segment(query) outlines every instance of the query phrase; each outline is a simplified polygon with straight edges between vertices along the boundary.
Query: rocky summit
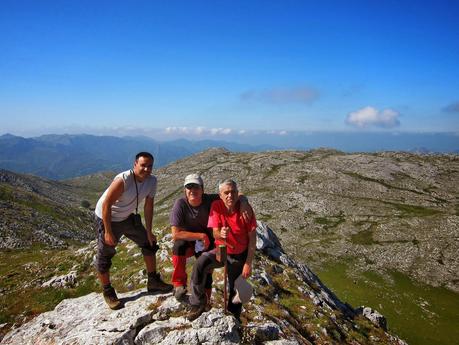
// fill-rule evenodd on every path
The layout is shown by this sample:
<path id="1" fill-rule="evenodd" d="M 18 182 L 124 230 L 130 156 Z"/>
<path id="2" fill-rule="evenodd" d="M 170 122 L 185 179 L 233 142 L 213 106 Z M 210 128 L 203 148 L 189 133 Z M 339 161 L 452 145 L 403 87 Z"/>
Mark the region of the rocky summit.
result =
<path id="1" fill-rule="evenodd" d="M 238 183 L 241 191 L 249 197 L 258 217 L 277 231 L 286 250 L 301 261 L 316 269 L 326 261 L 352 261 L 354 271 L 402 272 L 416 281 L 424 282 L 433 286 L 443 286 L 459 293 L 459 175 L 459 156 L 454 154 L 437 155 L 398 152 L 362 153 L 347 154 L 334 150 L 322 149 L 307 151 L 287 151 L 255 153 L 233 153 L 223 149 L 213 149 L 184 159 L 157 170 L 157 174 L 160 187 L 156 199 L 158 213 L 167 217 L 172 200 L 181 192 L 183 179 L 186 174 L 197 172 L 203 175 L 206 192 L 216 192 L 217 182 L 226 177 L 234 178 Z"/>
<path id="2" fill-rule="evenodd" d="M 120 294 L 125 308 L 115 311 L 107 308 L 100 293 L 93 293 L 77 298 L 64 300 L 52 311 L 44 313 L 18 328 L 14 329 L 3 338 L 1 344 L 98 344 L 236 344 L 240 343 L 257 344 L 391 344 L 405 344 L 403 341 L 387 332 L 384 317 L 375 311 L 363 307 L 355 309 L 339 300 L 305 265 L 298 263 L 285 253 L 273 231 L 260 221 L 257 230 L 257 248 L 255 269 L 251 281 L 255 288 L 255 294 L 245 307 L 242 325 L 232 316 L 223 314 L 220 301 L 215 295 L 221 295 L 221 291 L 214 291 L 213 308 L 190 323 L 184 316 L 187 303 L 178 303 L 171 294 L 149 295 L 143 289 Z"/>
<path id="3" fill-rule="evenodd" d="M 259 247 L 252 281 L 256 294 L 243 315 L 243 324 L 238 330 L 241 342 L 251 342 L 260 331 L 247 325 L 261 321 L 265 330 L 273 330 L 268 321 L 278 325 L 281 330 L 262 341 L 295 341 L 307 343 L 352 343 L 393 342 L 382 330 L 386 327 L 414 344 L 446 344 L 457 338 L 459 266 L 459 157 L 453 154 L 442 155 L 393 152 L 347 154 L 332 150 L 292 151 L 253 153 L 234 153 L 221 149 L 211 149 L 153 171 L 158 178 L 158 192 L 155 198 L 154 230 L 161 243 L 158 267 L 168 281 L 171 271 L 169 214 L 175 199 L 183 195 L 183 178 L 190 173 L 202 173 L 206 193 L 216 192 L 218 180 L 233 177 L 254 208 L 258 220 L 264 223 L 258 230 L 272 228 L 279 238 L 271 246 Z M 115 173 L 98 174 L 67 181 L 56 182 L 1 170 L 0 175 L 0 324 L 0 338 L 41 313 L 52 310 L 59 302 L 72 297 L 89 298 L 89 293 L 100 289 L 91 264 L 95 243 L 87 244 L 94 236 L 91 209 Z M 112 274 L 114 285 L 128 300 L 133 296 L 149 298 L 136 291 L 145 286 L 146 276 L 140 254 L 132 243 L 121 241 Z M 221 272 L 215 270 L 215 312 L 221 305 Z M 355 305 L 366 304 L 356 309 L 340 301 L 310 271 L 318 273 L 341 298 Z M 387 323 L 383 316 L 367 306 L 376 308 L 389 319 Z M 183 310 L 177 310 L 173 317 L 183 317 Z M 167 303 L 166 297 L 150 303 Z M 82 201 L 87 201 L 92 207 L 83 206 Z M 280 248 L 280 242 L 288 256 Z"/>

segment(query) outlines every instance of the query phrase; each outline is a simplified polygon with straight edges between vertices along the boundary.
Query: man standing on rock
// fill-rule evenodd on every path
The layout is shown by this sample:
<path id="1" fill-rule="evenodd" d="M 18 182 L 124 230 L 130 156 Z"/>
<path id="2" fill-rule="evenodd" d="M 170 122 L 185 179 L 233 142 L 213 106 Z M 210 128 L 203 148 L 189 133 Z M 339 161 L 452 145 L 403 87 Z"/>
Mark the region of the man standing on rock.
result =
<path id="1" fill-rule="evenodd" d="M 187 281 L 186 264 L 186 259 L 194 255 L 199 256 L 202 252 L 215 248 L 212 228 L 208 227 L 209 214 L 212 202 L 219 199 L 219 194 L 208 194 L 204 193 L 204 184 L 201 176 L 197 174 L 191 174 L 185 177 L 184 186 L 184 197 L 176 200 L 170 215 L 170 221 L 174 243 L 172 260 L 174 268 L 172 276 L 172 282 L 174 286 L 174 294 L 177 300 L 181 300 L 185 297 Z M 244 196 L 240 195 L 239 199 L 241 203 L 241 213 L 243 218 L 248 222 L 252 218 L 253 212 L 247 200 Z M 208 306 L 210 302 L 212 283 L 212 270 L 206 273 L 204 289 Z"/>
<path id="2" fill-rule="evenodd" d="M 122 307 L 122 303 L 118 298 L 114 289 L 111 285 L 109 272 L 112 258 L 116 252 L 115 248 L 120 238 L 124 235 L 134 241 L 141 249 L 148 274 L 147 292 L 168 292 L 172 290 L 172 285 L 164 283 L 156 270 L 156 253 L 158 249 L 156 238 L 152 231 L 152 225 L 154 205 L 154 199 L 157 183 L 156 177 L 151 174 L 154 160 L 153 156 L 147 152 L 141 152 L 136 155 L 133 169 L 125 171 L 117 175 L 111 184 L 98 201 L 95 209 L 96 219 L 96 226 L 98 233 L 98 249 L 96 261 L 96 268 L 98 272 L 98 277 L 103 287 L 103 296 L 108 306 L 112 309 L 118 309 Z M 144 200 L 144 209 L 145 227 L 143 226 L 138 209 L 139 203 Z"/>
<path id="3" fill-rule="evenodd" d="M 242 304 L 233 300 L 236 294 L 235 288 L 235 281 L 240 275 L 246 280 L 251 274 L 253 261 L 256 245 L 256 220 L 254 214 L 247 222 L 241 215 L 241 204 L 238 200 L 238 191 L 236 181 L 229 179 L 219 183 L 219 192 L 220 200 L 217 200 L 212 203 L 209 216 L 208 227 L 213 228 L 213 235 L 216 241 L 216 246 L 222 245 L 226 245 L 227 251 L 227 260 L 229 287 L 228 309 L 238 320 L 240 316 L 242 308 Z M 217 249 L 213 249 L 200 256 L 194 266 L 191 279 L 192 283 L 192 294 L 190 299 L 191 309 L 187 317 L 189 320 L 193 320 L 200 316 L 205 310 L 206 304 L 205 289 L 206 275 L 214 268 L 221 267 L 225 264 L 217 259 Z"/>

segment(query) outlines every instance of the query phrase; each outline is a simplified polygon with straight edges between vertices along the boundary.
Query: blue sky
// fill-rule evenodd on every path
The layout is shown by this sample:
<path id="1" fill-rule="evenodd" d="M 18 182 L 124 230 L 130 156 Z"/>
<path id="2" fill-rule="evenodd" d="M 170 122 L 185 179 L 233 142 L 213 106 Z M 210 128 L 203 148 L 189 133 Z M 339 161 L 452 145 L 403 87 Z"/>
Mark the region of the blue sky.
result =
<path id="1" fill-rule="evenodd" d="M 48 133 L 82 132 L 118 135 L 129 132 L 193 135 L 221 136 L 256 131 L 268 131 L 284 135 L 290 131 L 322 131 L 459 132 L 459 1 L 131 1 L 41 1 L 1 0 L 0 8 L 0 134 L 8 132 L 24 136 Z"/>

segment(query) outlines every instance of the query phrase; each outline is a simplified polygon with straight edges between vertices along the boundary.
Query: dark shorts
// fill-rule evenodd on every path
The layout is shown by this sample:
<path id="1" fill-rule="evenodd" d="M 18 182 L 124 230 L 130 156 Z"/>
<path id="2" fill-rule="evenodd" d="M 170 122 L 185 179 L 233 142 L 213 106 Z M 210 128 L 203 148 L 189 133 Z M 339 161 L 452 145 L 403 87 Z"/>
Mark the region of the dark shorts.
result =
<path id="1" fill-rule="evenodd" d="M 206 300 L 205 290 L 206 286 L 206 276 L 211 269 L 222 267 L 224 265 L 216 260 L 216 249 L 203 253 L 197 260 L 194 265 L 191 280 L 191 286 L 192 294 L 190 298 L 190 305 L 203 305 Z M 235 315 L 239 317 L 242 309 L 242 304 L 234 304 L 232 300 L 236 293 L 234 287 L 234 282 L 242 272 L 248 253 L 247 249 L 246 251 L 240 254 L 228 254 L 227 261 L 227 270 L 229 290 L 229 297 L 227 303 L 228 310 Z"/>
<path id="2" fill-rule="evenodd" d="M 146 230 L 143 226 L 139 227 L 135 227 L 131 216 L 125 220 L 120 222 L 111 222 L 112 231 L 118 243 L 123 234 L 137 244 L 141 249 L 143 256 L 154 256 L 159 248 L 155 242 L 152 247 L 148 240 Z M 97 255 L 95 265 L 98 272 L 103 273 L 108 272 L 112 264 L 111 259 L 116 253 L 115 247 L 105 244 L 104 237 L 105 230 L 102 219 L 96 216 L 95 219 L 95 225 L 98 235 L 98 244 Z"/>

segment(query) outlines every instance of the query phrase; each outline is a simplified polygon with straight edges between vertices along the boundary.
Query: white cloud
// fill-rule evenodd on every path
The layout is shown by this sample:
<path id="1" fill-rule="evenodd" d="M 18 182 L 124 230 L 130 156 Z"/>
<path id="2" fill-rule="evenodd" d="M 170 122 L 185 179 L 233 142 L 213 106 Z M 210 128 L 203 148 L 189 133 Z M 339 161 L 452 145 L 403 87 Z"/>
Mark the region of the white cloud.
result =
<path id="1" fill-rule="evenodd" d="M 216 128 L 196 127 L 168 127 L 164 129 L 165 133 L 170 135 L 181 134 L 200 136 L 213 135 L 211 136 L 220 135 L 229 135 L 233 133 L 233 130 L 229 128 Z"/>
<path id="2" fill-rule="evenodd" d="M 184 136 L 191 137 L 208 138 L 220 136 L 224 136 L 231 137 L 236 136 L 263 135 L 285 136 L 291 133 L 285 130 L 262 130 L 242 129 L 220 128 L 192 127 L 167 127 L 162 130 L 162 134 L 166 135 L 168 137 Z"/>
<path id="3" fill-rule="evenodd" d="M 345 122 L 349 125 L 361 128 L 371 127 L 371 126 L 375 127 L 392 128 L 396 127 L 400 125 L 399 117 L 400 113 L 390 108 L 386 109 L 380 111 L 373 107 L 368 106 L 353 112 L 349 113 L 346 118 Z"/>
<path id="4" fill-rule="evenodd" d="M 283 130 L 278 130 L 280 131 L 274 130 L 268 130 L 264 132 L 266 133 L 264 134 L 273 135 L 281 135 L 279 136 L 287 135 L 288 133 L 287 131 Z"/>
<path id="5" fill-rule="evenodd" d="M 209 130 L 212 135 L 220 135 L 220 134 L 224 135 L 228 135 L 232 133 L 232 129 L 228 128 L 211 128 Z"/>

